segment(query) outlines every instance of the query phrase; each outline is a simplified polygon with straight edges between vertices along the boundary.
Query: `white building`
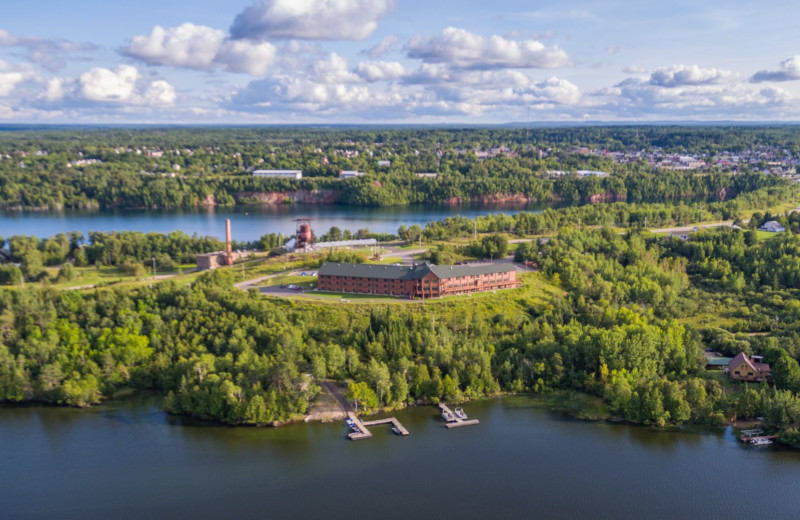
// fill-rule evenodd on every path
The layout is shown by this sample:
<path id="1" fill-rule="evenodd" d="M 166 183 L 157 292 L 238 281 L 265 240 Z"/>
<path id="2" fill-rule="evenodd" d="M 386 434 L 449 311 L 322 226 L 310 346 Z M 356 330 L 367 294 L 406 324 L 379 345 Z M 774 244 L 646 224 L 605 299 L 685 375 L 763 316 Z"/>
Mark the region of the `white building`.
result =
<path id="1" fill-rule="evenodd" d="M 436 178 L 438 177 L 438 173 L 428 172 L 422 172 L 418 173 L 415 173 L 416 176 L 422 178 Z"/>
<path id="2" fill-rule="evenodd" d="M 773 232 L 783 232 L 787 229 L 778 222 L 774 220 L 772 220 L 763 224 L 759 229 L 760 231 Z"/>
<path id="3" fill-rule="evenodd" d="M 356 248 L 377 246 L 378 244 L 377 240 L 373 238 L 368 239 L 358 239 L 341 241 L 323 242 L 313 244 L 312 248 L 315 250 L 339 248 Z"/>
<path id="4" fill-rule="evenodd" d="M 339 178 L 342 179 L 349 178 L 353 178 L 364 175 L 366 173 L 353 170 L 340 170 L 339 174 Z"/>
<path id="5" fill-rule="evenodd" d="M 271 170 L 261 169 L 253 171 L 253 176 L 263 177 L 268 178 L 289 178 L 298 180 L 302 179 L 302 170 Z"/>
<path id="6" fill-rule="evenodd" d="M 376 162 L 379 167 L 387 167 L 391 166 L 391 161 L 387 160 L 380 160 Z"/>

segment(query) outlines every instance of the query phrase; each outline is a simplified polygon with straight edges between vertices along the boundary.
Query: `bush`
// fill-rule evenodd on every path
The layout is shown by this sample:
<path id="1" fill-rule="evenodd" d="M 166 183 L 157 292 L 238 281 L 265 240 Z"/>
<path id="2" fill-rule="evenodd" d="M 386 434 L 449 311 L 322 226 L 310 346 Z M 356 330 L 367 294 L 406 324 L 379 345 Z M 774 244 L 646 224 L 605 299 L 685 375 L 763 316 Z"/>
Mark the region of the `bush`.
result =
<path id="1" fill-rule="evenodd" d="M 119 271 L 123 274 L 130 276 L 134 276 L 138 277 L 144 275 L 145 271 L 143 264 L 130 260 L 125 260 L 119 267 Z"/>
<path id="2" fill-rule="evenodd" d="M 22 281 L 22 272 L 17 266 L 10 264 L 6 265 L 0 265 L 0 285 L 19 285 Z"/>
<path id="3" fill-rule="evenodd" d="M 175 268 L 175 264 L 172 258 L 168 254 L 164 253 L 156 253 L 154 257 L 156 262 L 157 267 L 161 270 L 172 270 Z"/>
<path id="4" fill-rule="evenodd" d="M 67 262 L 60 268 L 55 281 L 74 281 L 78 276 L 78 271 L 72 263 Z"/>

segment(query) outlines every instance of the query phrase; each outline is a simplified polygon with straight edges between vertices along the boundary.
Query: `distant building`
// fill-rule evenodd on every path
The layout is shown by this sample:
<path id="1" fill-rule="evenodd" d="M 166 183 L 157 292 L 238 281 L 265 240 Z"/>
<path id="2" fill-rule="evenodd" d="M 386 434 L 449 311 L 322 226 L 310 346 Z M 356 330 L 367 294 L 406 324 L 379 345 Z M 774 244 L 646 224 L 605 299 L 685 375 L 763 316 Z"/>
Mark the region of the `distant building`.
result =
<path id="1" fill-rule="evenodd" d="M 438 177 L 438 173 L 428 172 L 423 172 L 419 173 L 415 173 L 416 176 L 422 178 L 436 178 Z"/>
<path id="2" fill-rule="evenodd" d="M 438 266 L 425 263 L 408 266 L 336 263 L 323 263 L 318 272 L 318 289 L 324 291 L 398 296 L 423 299 L 518 287 L 514 265 L 504 264 L 493 264 L 466 266 Z"/>
<path id="3" fill-rule="evenodd" d="M 391 161 L 387 160 L 380 160 L 376 162 L 379 167 L 387 167 L 391 166 Z"/>
<path id="4" fill-rule="evenodd" d="M 769 364 L 763 362 L 763 356 L 748 356 L 741 352 L 728 362 L 728 370 L 732 381 L 744 381 L 759 382 L 770 377 L 770 369 Z"/>
<path id="5" fill-rule="evenodd" d="M 370 238 L 368 239 L 361 239 L 325 242 L 318 242 L 313 245 L 313 250 L 330 249 L 344 247 L 370 247 L 379 245 L 377 239 Z"/>
<path id="6" fill-rule="evenodd" d="M 276 170 L 261 169 L 253 171 L 253 176 L 263 177 L 268 178 L 289 178 L 298 180 L 302 179 L 302 175 L 303 175 L 301 170 Z"/>
<path id="7" fill-rule="evenodd" d="M 580 177 L 592 177 L 590 176 L 599 177 L 608 177 L 609 173 L 603 171 L 587 170 L 577 170 L 577 175 Z"/>
<path id="8" fill-rule="evenodd" d="M 342 179 L 360 177 L 358 176 L 362 176 L 366 173 L 353 170 L 340 170 L 339 174 L 339 178 Z"/>
<path id="9" fill-rule="evenodd" d="M 774 220 L 772 220 L 763 224 L 759 229 L 760 231 L 773 232 L 783 232 L 787 229 L 778 222 Z"/>

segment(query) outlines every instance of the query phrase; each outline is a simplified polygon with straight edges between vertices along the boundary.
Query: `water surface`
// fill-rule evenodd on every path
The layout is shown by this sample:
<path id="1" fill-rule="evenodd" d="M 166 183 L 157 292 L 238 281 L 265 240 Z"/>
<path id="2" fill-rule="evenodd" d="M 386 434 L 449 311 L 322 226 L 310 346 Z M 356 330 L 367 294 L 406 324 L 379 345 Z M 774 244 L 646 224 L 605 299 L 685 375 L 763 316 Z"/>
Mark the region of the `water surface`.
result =
<path id="1" fill-rule="evenodd" d="M 434 407 L 413 408 L 395 413 L 412 434 L 404 439 L 390 434 L 388 427 L 374 427 L 372 440 L 346 441 L 343 423 L 299 424 L 281 428 L 237 428 L 203 425 L 162 414 L 152 398 L 141 398 L 86 410 L 40 407 L 0 407 L 0 509 L 4 518 L 454 518 L 797 518 L 800 511 L 800 453 L 771 448 L 761 449 L 740 446 L 727 430 L 657 431 L 646 428 L 569 420 L 539 409 L 529 398 L 515 397 L 468 403 L 464 410 L 482 421 L 478 426 L 446 431 Z"/>
<path id="2" fill-rule="evenodd" d="M 334 226 L 353 232 L 366 227 L 373 232 L 396 233 L 401 224 L 408 226 L 418 224 L 423 226 L 429 222 L 456 216 L 471 218 L 483 215 L 502 213 L 513 214 L 523 210 L 538 211 L 547 206 L 521 205 L 406 206 L 382 208 L 336 206 L 283 205 L 279 206 L 244 206 L 220 208 L 196 208 L 176 210 L 80 210 L 0 212 L 0 236 L 33 235 L 41 238 L 64 232 L 79 231 L 88 237 L 88 231 L 135 231 L 168 233 L 179 229 L 188 234 L 209 235 L 224 239 L 226 218 L 231 220 L 235 240 L 244 241 L 256 240 L 266 233 L 294 234 L 296 225 L 293 219 L 304 217 L 313 218 L 312 227 L 319 236 Z"/>

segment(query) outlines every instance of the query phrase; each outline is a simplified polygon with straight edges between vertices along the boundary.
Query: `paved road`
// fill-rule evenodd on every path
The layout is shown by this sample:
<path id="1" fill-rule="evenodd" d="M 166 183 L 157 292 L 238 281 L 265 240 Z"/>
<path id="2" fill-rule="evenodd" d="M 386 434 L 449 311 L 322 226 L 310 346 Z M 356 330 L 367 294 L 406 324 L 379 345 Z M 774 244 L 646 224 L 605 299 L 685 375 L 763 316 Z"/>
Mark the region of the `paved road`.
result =
<path id="1" fill-rule="evenodd" d="M 260 277 L 240 282 L 234 284 L 234 287 L 247 291 L 250 288 L 264 281 L 280 276 L 295 275 L 299 275 L 303 272 L 308 272 L 308 270 L 303 271 L 299 270 L 295 270 L 286 272 L 286 271 Z"/>

